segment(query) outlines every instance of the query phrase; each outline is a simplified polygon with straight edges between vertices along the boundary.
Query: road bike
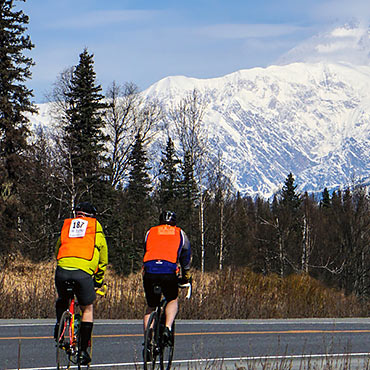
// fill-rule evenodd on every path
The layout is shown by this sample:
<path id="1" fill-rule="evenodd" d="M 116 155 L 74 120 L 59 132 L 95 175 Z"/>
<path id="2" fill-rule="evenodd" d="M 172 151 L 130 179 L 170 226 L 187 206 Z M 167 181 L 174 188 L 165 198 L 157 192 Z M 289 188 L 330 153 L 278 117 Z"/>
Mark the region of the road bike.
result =
<path id="1" fill-rule="evenodd" d="M 144 347 L 143 352 L 144 370 L 154 370 L 158 369 L 163 370 L 169 370 L 171 367 L 174 351 L 175 321 L 173 324 L 171 329 L 173 336 L 172 342 L 164 341 L 162 336 L 165 328 L 165 312 L 167 301 L 163 296 L 159 304 L 156 308 L 150 315 L 145 333 L 144 334 Z M 187 293 L 186 298 L 190 299 L 192 291 L 192 285 L 190 281 L 189 283 L 178 286 L 181 288 L 187 288 Z M 162 296 L 162 291 L 160 285 L 154 285 L 154 294 Z"/>
<path id="2" fill-rule="evenodd" d="M 63 370 L 70 369 L 71 365 L 76 365 L 79 370 L 84 366 L 89 368 L 90 364 L 86 365 L 81 365 L 80 360 L 80 336 L 81 310 L 74 292 L 74 281 L 66 281 L 66 290 L 69 297 L 69 301 L 67 310 L 63 312 L 60 320 L 57 338 L 56 350 L 57 370 Z M 105 295 L 107 288 L 105 283 L 103 287 L 98 289 L 96 293 L 101 296 Z M 91 358 L 92 354 L 92 337 L 87 350 Z"/>

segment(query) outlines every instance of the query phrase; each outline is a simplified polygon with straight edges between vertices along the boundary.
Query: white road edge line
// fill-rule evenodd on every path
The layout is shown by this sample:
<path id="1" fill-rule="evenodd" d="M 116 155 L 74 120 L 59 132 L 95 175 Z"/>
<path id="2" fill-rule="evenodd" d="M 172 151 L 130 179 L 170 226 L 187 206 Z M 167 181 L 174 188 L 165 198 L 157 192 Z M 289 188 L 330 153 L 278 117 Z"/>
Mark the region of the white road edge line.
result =
<path id="1" fill-rule="evenodd" d="M 311 359 L 326 358 L 357 357 L 370 357 L 370 353 L 358 353 L 348 354 L 321 354 L 301 355 L 267 356 L 242 357 L 228 358 L 219 358 L 203 359 L 181 360 L 174 360 L 173 362 L 174 364 L 189 363 L 204 363 L 228 361 L 249 361 L 272 360 L 298 360 Z M 142 365 L 142 362 L 133 362 L 131 363 L 122 363 L 100 364 L 94 364 L 90 365 L 90 368 L 99 367 L 110 367 L 119 366 L 124 367 L 129 366 Z M 57 367 L 39 367 L 35 368 L 31 368 L 9 369 L 10 370 L 55 370 Z M 76 366 L 72 366 L 71 369 L 78 367 Z"/>

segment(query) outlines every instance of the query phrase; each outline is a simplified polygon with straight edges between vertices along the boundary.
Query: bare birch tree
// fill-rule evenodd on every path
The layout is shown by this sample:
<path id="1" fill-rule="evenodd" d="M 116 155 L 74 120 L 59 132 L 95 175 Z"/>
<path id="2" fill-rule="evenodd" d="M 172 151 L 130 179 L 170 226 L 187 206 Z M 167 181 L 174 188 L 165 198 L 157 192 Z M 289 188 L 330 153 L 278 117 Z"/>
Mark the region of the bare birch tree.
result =
<path id="1" fill-rule="evenodd" d="M 205 232 L 204 213 L 206 192 L 204 186 L 204 181 L 206 176 L 208 163 L 207 140 L 207 132 L 203 120 L 206 110 L 206 103 L 204 97 L 195 89 L 187 95 L 174 107 L 169 110 L 169 120 L 174 123 L 174 128 L 183 156 L 187 155 L 191 162 L 194 172 L 194 176 L 198 190 L 197 195 L 197 199 L 199 207 L 200 250 L 200 255 L 201 271 L 204 272 L 205 266 Z"/>
<path id="2" fill-rule="evenodd" d="M 132 83 L 127 83 L 121 86 L 113 82 L 109 88 L 106 94 L 109 106 L 105 114 L 107 133 L 109 137 L 108 152 L 109 162 L 108 169 L 109 179 L 112 186 L 116 187 L 127 179 L 129 163 L 129 157 L 135 142 L 135 137 L 139 134 L 144 144 L 150 142 L 158 131 L 160 122 L 162 119 L 162 110 L 159 104 L 153 101 L 145 101 L 140 94 L 136 85 Z"/>

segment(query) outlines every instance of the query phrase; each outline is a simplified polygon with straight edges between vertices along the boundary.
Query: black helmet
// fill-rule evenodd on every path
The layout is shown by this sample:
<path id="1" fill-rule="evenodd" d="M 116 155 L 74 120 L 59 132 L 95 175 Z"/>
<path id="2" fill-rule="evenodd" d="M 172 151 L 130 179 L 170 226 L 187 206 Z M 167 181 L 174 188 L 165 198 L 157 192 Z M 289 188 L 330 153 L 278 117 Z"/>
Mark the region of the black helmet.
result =
<path id="1" fill-rule="evenodd" d="M 175 212 L 166 210 L 162 212 L 159 217 L 159 223 L 162 224 L 168 224 L 174 226 L 176 225 L 176 216 Z"/>
<path id="2" fill-rule="evenodd" d="M 74 210 L 76 215 L 79 214 L 83 214 L 86 216 L 91 217 L 95 217 L 97 212 L 96 208 L 91 204 L 88 202 L 81 202 L 76 206 Z"/>

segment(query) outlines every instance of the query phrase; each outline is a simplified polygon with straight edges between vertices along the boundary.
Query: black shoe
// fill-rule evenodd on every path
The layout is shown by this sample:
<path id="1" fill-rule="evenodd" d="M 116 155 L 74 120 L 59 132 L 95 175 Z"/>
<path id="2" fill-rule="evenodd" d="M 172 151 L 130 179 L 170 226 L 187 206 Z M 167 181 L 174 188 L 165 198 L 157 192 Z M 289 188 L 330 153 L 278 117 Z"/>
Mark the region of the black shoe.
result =
<path id="1" fill-rule="evenodd" d="M 152 360 L 151 351 L 148 347 L 146 351 L 145 352 L 145 348 L 143 348 L 143 359 L 147 361 L 145 362 L 151 362 Z"/>
<path id="2" fill-rule="evenodd" d="M 79 360 L 81 365 L 87 365 L 91 362 L 91 358 L 89 354 L 85 351 L 81 351 L 79 356 Z"/>
<path id="3" fill-rule="evenodd" d="M 59 323 L 56 323 L 54 327 L 54 338 L 56 342 L 58 339 Z"/>
<path id="4" fill-rule="evenodd" d="M 165 327 L 165 328 L 162 335 L 163 341 L 163 345 L 166 345 L 173 346 L 173 334 L 171 330 L 167 327 Z"/>

